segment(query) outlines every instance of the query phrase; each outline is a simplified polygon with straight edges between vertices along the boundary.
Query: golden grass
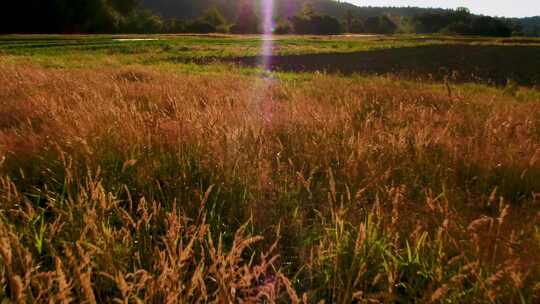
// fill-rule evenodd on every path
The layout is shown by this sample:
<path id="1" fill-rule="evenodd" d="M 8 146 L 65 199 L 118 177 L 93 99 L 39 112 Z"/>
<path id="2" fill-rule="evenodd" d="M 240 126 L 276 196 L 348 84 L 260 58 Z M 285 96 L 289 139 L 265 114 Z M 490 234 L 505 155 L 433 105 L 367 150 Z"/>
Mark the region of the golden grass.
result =
<path id="1" fill-rule="evenodd" d="M 146 68 L 55 70 L 2 64 L 0 73 L 0 295 L 16 302 L 127 302 L 178 303 L 203 302 L 315 302 L 340 303 L 363 302 L 534 302 L 540 300 L 540 266 L 537 254 L 540 243 L 538 204 L 540 197 L 540 104 L 536 94 L 524 90 L 510 94 L 497 89 L 437 86 L 382 78 L 343 78 L 318 74 L 306 80 L 263 79 L 238 75 L 182 75 Z"/>

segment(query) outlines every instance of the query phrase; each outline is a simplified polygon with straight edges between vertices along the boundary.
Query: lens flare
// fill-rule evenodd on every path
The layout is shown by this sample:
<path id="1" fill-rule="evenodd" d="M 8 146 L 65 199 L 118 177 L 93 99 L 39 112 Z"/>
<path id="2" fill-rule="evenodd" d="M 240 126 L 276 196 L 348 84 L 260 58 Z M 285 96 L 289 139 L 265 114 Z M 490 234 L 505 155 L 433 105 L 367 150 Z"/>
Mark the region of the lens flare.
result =
<path id="1" fill-rule="evenodd" d="M 266 71 L 271 71 L 271 62 L 273 47 L 274 16 L 274 0 L 262 0 L 261 11 L 262 9 L 261 16 L 263 17 L 262 24 L 263 33 L 262 40 L 262 52 L 261 56 L 262 60 L 261 64 L 263 69 Z"/>
<path id="2" fill-rule="evenodd" d="M 260 15 L 262 18 L 262 31 L 260 56 L 259 65 L 262 68 L 263 72 L 260 78 L 256 79 L 253 86 L 253 101 L 252 105 L 256 108 L 256 113 L 258 113 L 264 125 L 272 124 L 275 104 L 274 103 L 269 89 L 275 80 L 272 76 L 271 70 L 272 66 L 271 61 L 273 53 L 273 47 L 274 40 L 273 36 L 274 28 L 274 0 L 262 0 Z"/>

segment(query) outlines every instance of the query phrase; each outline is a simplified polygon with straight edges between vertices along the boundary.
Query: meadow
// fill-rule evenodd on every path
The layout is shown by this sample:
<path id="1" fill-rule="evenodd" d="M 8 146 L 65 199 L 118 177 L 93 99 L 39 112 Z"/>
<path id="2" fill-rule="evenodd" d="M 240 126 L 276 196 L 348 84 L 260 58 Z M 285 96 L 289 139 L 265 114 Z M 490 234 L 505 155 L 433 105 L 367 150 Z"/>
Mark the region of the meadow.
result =
<path id="1" fill-rule="evenodd" d="M 540 39 L 499 39 L 432 36 L 353 36 L 333 37 L 287 36 L 275 38 L 270 59 L 261 55 L 261 38 L 253 36 L 203 35 L 107 36 L 0 36 L 0 298 L 17 303 L 537 303 L 540 295 Z M 266 60 L 273 71 L 259 67 Z"/>

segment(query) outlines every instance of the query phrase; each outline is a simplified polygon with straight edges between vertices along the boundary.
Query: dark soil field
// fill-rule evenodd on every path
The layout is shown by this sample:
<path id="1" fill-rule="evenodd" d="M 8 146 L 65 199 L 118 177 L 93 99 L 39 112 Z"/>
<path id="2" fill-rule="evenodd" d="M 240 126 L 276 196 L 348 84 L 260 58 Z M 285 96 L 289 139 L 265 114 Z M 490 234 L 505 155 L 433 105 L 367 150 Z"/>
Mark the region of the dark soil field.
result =
<path id="1" fill-rule="evenodd" d="M 508 81 L 514 81 L 521 85 L 534 86 L 540 85 L 540 46 L 507 46 L 452 44 L 409 47 L 401 47 L 359 52 L 273 56 L 269 58 L 253 57 L 245 57 L 235 58 L 231 61 L 248 66 L 256 66 L 263 61 L 270 62 L 270 70 L 290 72 L 320 72 L 337 73 L 345 75 L 356 74 L 373 74 L 377 75 L 392 74 L 412 79 L 442 80 L 446 79 L 461 82 L 479 82 L 497 85 L 506 85 Z"/>

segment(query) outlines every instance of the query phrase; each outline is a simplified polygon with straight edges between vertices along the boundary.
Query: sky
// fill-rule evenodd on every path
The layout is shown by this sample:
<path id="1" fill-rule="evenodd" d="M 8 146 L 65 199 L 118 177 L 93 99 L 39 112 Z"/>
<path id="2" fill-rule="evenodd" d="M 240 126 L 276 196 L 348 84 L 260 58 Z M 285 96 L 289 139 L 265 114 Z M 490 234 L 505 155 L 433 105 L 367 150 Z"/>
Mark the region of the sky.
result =
<path id="1" fill-rule="evenodd" d="M 540 0 L 344 0 L 344 1 L 363 6 L 407 6 L 430 7 L 438 7 L 447 8 L 466 7 L 470 9 L 472 13 L 494 16 L 515 17 L 527 17 L 540 15 Z"/>

